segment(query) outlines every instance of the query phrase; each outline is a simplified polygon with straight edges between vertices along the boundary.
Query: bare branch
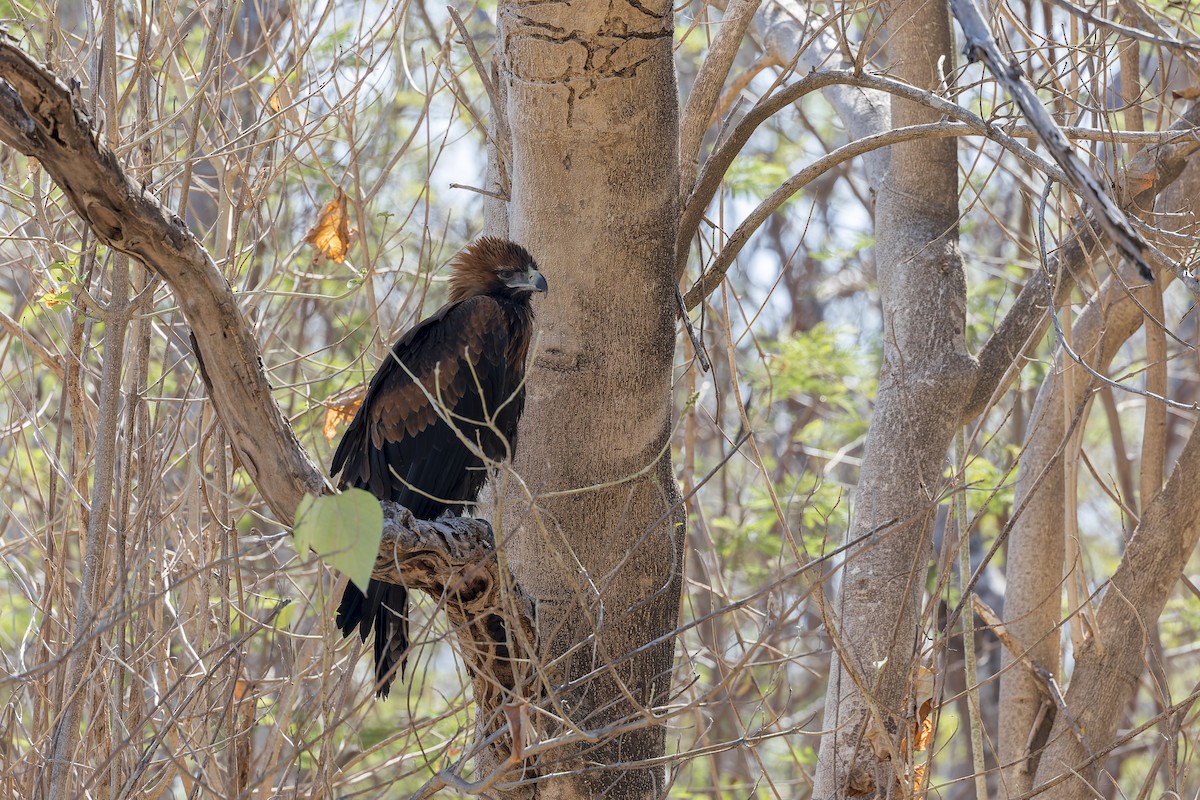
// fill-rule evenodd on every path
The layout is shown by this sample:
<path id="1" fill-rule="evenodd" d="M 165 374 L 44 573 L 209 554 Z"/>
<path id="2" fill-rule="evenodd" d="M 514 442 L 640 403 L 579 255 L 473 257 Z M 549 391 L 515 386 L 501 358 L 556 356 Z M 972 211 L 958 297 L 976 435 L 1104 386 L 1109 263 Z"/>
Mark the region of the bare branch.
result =
<path id="1" fill-rule="evenodd" d="M 506 112 L 494 79 L 485 68 L 479 53 L 461 17 L 452 5 L 445 8 L 457 28 L 477 74 L 483 85 L 488 96 L 492 113 L 490 125 L 484 130 L 490 144 L 496 148 L 502 190 L 499 194 L 477 189 L 476 191 L 508 203 L 511 192 L 510 179 L 511 145 L 508 139 L 508 126 Z"/>
<path id="2" fill-rule="evenodd" d="M 1051 691 L 1045 679 L 1050 673 L 1042 667 L 1034 662 L 1027 649 L 1017 636 L 1013 634 L 1001 619 L 999 615 L 977 595 L 971 594 L 971 605 L 974 612 L 980 619 L 984 626 L 990 630 L 1013 657 L 1015 661 L 1031 675 L 1038 678 L 1037 688 L 1047 699 L 1051 699 Z"/>
<path id="3" fill-rule="evenodd" d="M 709 52 L 693 84 L 680 124 L 681 199 L 686 199 L 694 184 L 703 137 L 710 126 L 713 113 L 730 70 L 746 31 L 753 19 L 762 0 L 732 0 L 726 8 L 719 31 L 709 48 Z"/>
<path id="4" fill-rule="evenodd" d="M 1089 638 L 1077 656 L 1065 703 L 1074 712 L 1094 751 L 1101 752 L 1115 739 L 1121 715 L 1111 713 L 1128 701 L 1142 672 L 1142 647 L 1118 647 L 1115 643 L 1131 637 L 1145 641 L 1200 538 L 1200 496 L 1194 490 L 1191 478 L 1200 467 L 1200 437 L 1193 429 L 1162 492 L 1147 506 L 1100 603 L 1095 635 Z M 1060 717 L 1038 768 L 1039 782 L 1051 779 L 1066 767 L 1067 774 L 1081 774 L 1085 779 L 1095 774 L 1096 764 L 1081 742 L 1074 737 L 1061 735 L 1070 723 Z M 1088 797 L 1085 781 L 1073 781 L 1062 797 Z"/>
<path id="5" fill-rule="evenodd" d="M 1181 59 L 1195 80 L 1200 80 L 1200 47 L 1195 40 L 1183 42 L 1174 38 L 1138 3 L 1121 3 L 1122 19 L 1126 16 L 1134 17 L 1144 30 L 1119 23 L 1099 16 L 1080 6 L 1066 0 L 1050 0 L 1056 5 L 1072 14 L 1094 25 L 1117 32 L 1132 39 L 1164 48 Z"/>
<path id="6" fill-rule="evenodd" d="M 1143 279 L 1154 280 L 1146 251 L 1149 245 L 1130 223 L 1121 210 L 1105 192 L 1099 181 L 1085 166 L 1066 137 L 1024 79 L 1019 67 L 1014 63 L 1006 63 L 982 15 L 973 0 L 951 0 L 951 8 L 962 29 L 967 40 L 963 50 L 970 61 L 982 61 L 1013 98 L 1036 131 L 1054 159 L 1068 176 L 1071 187 L 1081 194 L 1118 251 L 1137 265 Z"/>
<path id="7" fill-rule="evenodd" d="M 4 328 L 11 335 L 15 337 L 41 361 L 44 366 L 49 369 L 57 378 L 62 379 L 64 375 L 63 365 L 58 357 L 53 354 L 31 334 L 24 329 L 19 323 L 0 309 L 0 328 Z"/>
<path id="8" fill-rule="evenodd" d="M 330 491 L 328 482 L 303 448 L 272 397 L 255 342 L 226 281 L 209 254 L 178 218 L 125 174 L 114 153 L 95 138 L 88 115 L 73 99 L 70 90 L 5 37 L 0 38 L 0 139 L 41 162 L 102 242 L 145 263 L 171 287 L 193 332 L 193 346 L 216 413 L 253 482 L 280 521 L 290 526 L 296 505 L 305 493 L 320 494 Z M 484 708 L 504 689 L 512 688 L 514 680 L 505 634 L 523 625 L 527 642 L 532 640 L 529 610 L 522 606 L 505 606 L 501 600 L 502 581 L 490 527 L 486 521 L 466 518 L 435 522 L 416 520 L 407 509 L 385 502 L 384 534 L 373 577 L 428 592 L 443 601 L 475 680 L 476 701 Z"/>
<path id="9" fill-rule="evenodd" d="M 1008 386 L 1015 372 L 1011 368 L 1017 359 L 1038 341 L 1049 323 L 1045 284 L 1042 276 L 1036 276 L 1027 282 L 1004 318 L 979 353 L 979 376 L 971 400 L 964 410 L 963 422 L 974 419 L 990 405 L 991 398 Z M 1118 178 L 1118 195 L 1124 208 L 1150 208 L 1158 194 L 1179 176 L 1191 155 L 1200 149 L 1200 137 L 1195 129 L 1200 125 L 1200 104 L 1192 104 L 1170 129 L 1174 136 L 1160 144 L 1142 149 L 1126 166 Z M 1076 223 L 1073 233 L 1061 247 L 1049 267 L 1050 279 L 1057 287 L 1058 297 L 1063 296 L 1075 286 L 1077 272 L 1083 268 L 1087 253 L 1097 244 L 1091 225 Z M 1148 251 L 1153 263 L 1160 263 L 1151 247 Z"/>
<path id="10" fill-rule="evenodd" d="M 1019 142 L 1008 132 L 951 101 L 893 78 L 847 70 L 826 70 L 808 74 L 760 101 L 733 128 L 709 157 L 681 214 L 676 253 L 676 273 L 682 277 L 686 265 L 689 243 L 731 164 L 760 125 L 784 108 L 812 92 L 838 85 L 854 86 L 900 97 L 925 106 L 965 125 L 957 130 L 947 127 L 944 135 L 964 135 L 971 133 L 987 136 L 1046 173 L 1058 177 L 1066 178 L 1054 165 Z M 871 152 L 881 147 L 890 131 L 881 131 L 872 136 L 862 137 L 834 152 L 860 154 Z M 694 288 L 686 296 L 689 309 L 699 301 Z M 875 146 L 859 148 L 864 141 L 877 142 Z"/>
<path id="11" fill-rule="evenodd" d="M 0 138 L 21 152 L 40 161 L 102 243 L 143 262 L 174 290 L 198 346 L 210 395 L 243 465 L 278 519 L 290 525 L 296 505 L 306 492 L 319 493 L 328 490 L 325 478 L 300 445 L 273 398 L 253 337 L 239 312 L 230 287 L 212 259 L 179 218 L 164 207 L 157 198 L 126 175 L 114 153 L 96 139 L 87 111 L 73 103 L 72 92 L 47 70 L 20 50 L 12 38 L 0 36 Z"/>
<path id="12" fill-rule="evenodd" d="M 755 231 L 785 202 L 806 185 L 837 165 L 856 157 L 900 142 L 976 134 L 987 136 L 999 142 L 1022 158 L 1052 175 L 1062 176 L 1060 171 L 1011 137 L 965 110 L 959 109 L 955 115 L 967 120 L 966 124 L 939 122 L 898 128 L 855 140 L 816 160 L 784 183 L 749 214 L 737 227 L 710 267 L 691 287 L 685 297 L 685 307 L 694 308 L 719 286 L 733 261 Z M 890 88 L 909 90 L 932 98 L 936 96 L 884 78 L 882 85 L 894 84 Z"/>

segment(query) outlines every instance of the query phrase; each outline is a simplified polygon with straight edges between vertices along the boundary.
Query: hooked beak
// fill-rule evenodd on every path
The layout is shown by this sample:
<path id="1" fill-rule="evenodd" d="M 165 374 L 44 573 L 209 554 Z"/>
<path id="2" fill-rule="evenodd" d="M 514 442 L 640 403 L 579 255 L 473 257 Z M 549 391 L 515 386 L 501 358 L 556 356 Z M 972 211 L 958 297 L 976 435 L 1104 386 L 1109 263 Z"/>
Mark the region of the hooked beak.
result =
<path id="1" fill-rule="evenodd" d="M 541 272 L 536 269 L 530 269 L 524 272 L 516 274 L 507 284 L 509 288 L 515 291 L 537 292 L 542 293 L 547 292 L 548 287 L 546 279 Z"/>

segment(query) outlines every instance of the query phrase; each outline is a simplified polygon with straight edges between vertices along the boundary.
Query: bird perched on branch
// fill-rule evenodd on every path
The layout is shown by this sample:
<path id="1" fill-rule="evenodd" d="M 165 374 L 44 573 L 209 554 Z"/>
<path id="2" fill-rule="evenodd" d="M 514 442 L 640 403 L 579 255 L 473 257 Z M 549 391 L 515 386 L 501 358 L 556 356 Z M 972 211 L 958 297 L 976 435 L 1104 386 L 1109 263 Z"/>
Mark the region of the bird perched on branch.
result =
<path id="1" fill-rule="evenodd" d="M 357 487 L 409 508 L 418 519 L 433 520 L 445 514 L 457 514 L 474 505 L 486 479 L 488 466 L 513 456 L 524 397 L 525 360 L 533 334 L 532 293 L 547 291 L 547 283 L 530 254 L 520 244 L 485 236 L 460 252 L 451 263 L 449 303 L 405 333 L 394 345 L 372 379 L 362 403 L 333 455 L 331 474 L 339 477 L 338 488 Z M 346 637 L 356 629 L 364 643 L 373 629 L 378 696 L 387 698 L 397 667 L 402 671 L 408 645 L 407 594 L 405 587 L 371 580 L 365 596 L 352 582 L 346 587 L 335 621 Z"/>

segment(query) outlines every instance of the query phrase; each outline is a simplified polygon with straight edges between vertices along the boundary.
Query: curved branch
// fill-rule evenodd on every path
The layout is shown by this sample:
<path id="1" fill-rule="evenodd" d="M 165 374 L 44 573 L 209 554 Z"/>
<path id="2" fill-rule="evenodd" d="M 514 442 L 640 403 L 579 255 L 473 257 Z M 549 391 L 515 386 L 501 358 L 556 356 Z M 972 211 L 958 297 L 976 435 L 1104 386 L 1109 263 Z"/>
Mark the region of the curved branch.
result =
<path id="1" fill-rule="evenodd" d="M 761 0 L 733 0 L 727 5 L 721 25 L 689 93 L 680 126 L 681 199 L 686 199 L 691 190 L 695 178 L 702 141 L 711 123 L 711 118 L 745 33 L 753 19 Z"/>
<path id="2" fill-rule="evenodd" d="M 1011 368 L 1026 350 L 1035 346 L 1049 324 L 1045 286 L 1041 276 L 1035 276 L 1026 283 L 1002 321 L 980 351 L 978 378 L 970 400 L 964 409 L 962 423 L 969 422 L 990 406 L 991 400 L 1008 386 L 1017 371 Z M 1122 209 L 1151 208 L 1157 195 L 1180 175 L 1190 156 L 1200 149 L 1200 139 L 1195 128 L 1200 127 L 1200 103 L 1192 103 L 1168 131 L 1170 138 L 1156 145 L 1144 148 L 1124 167 L 1118 177 L 1116 194 Z M 1050 278 L 1057 288 L 1059 298 L 1070 292 L 1074 286 L 1076 273 L 1084 267 L 1087 253 L 1096 245 L 1095 233 L 1089 224 L 1074 224 L 1074 231 L 1061 247 L 1050 265 Z"/>
<path id="3" fill-rule="evenodd" d="M 684 305 L 690 311 L 717 287 L 750 235 L 785 200 L 824 171 L 844 161 L 899 141 L 931 136 L 984 135 L 1061 183 L 1065 177 L 1059 167 L 1018 142 L 1015 137 L 1037 137 L 1037 132 L 1029 126 L 1016 126 L 1007 132 L 959 106 L 936 95 L 892 79 L 840 70 L 813 72 L 757 104 L 711 154 L 682 213 L 676 253 L 678 274 L 682 275 L 687 257 L 687 246 L 730 165 L 758 126 L 781 109 L 811 92 L 836 84 L 846 84 L 893 94 L 933 108 L 960 122 L 944 122 L 893 130 L 856 140 L 828 154 L 791 178 L 763 202 L 738 227 L 713 264 L 686 293 Z M 1169 130 L 1153 134 L 1116 134 L 1122 140 L 1156 143 L 1139 151 L 1118 176 L 1116 194 L 1122 210 L 1151 207 L 1155 197 L 1181 173 L 1188 157 L 1200 149 L 1200 104 L 1192 103 Z M 965 424 L 989 406 L 991 397 L 1012 382 L 1014 361 L 1040 338 L 1047 323 L 1045 290 L 1039 277 L 1025 285 L 1014 304 L 979 354 L 979 379 L 962 418 Z M 1074 274 L 1097 241 L 1090 225 L 1076 225 L 1074 234 L 1064 243 L 1051 266 L 1052 275 L 1062 273 L 1058 281 L 1060 294 L 1074 287 Z M 1064 129 L 1070 138 L 1097 139 L 1101 133 L 1090 129 Z"/>
<path id="4" fill-rule="evenodd" d="M 1066 173 L 1061 168 L 1020 142 L 1017 138 L 1039 138 L 1035 127 L 1020 125 L 1005 129 L 942 97 L 894 79 L 846 70 L 827 70 L 809 74 L 758 103 L 711 153 L 682 212 L 676 251 L 676 273 L 682 277 L 688 256 L 688 245 L 731 164 L 757 128 L 777 112 L 810 93 L 834 85 L 849 85 L 894 95 L 926 106 L 958 122 L 933 123 L 916 128 L 894 129 L 855 140 L 831 152 L 797 174 L 772 194 L 739 226 L 713 266 L 691 287 L 685 297 L 685 307 L 692 309 L 716 288 L 747 238 L 785 200 L 821 173 L 811 173 L 820 164 L 822 172 L 853 157 L 872 152 L 893 143 L 924 137 L 980 135 L 990 139 L 1053 179 L 1070 186 Z M 1173 156 L 1170 146 L 1195 149 L 1197 123 L 1187 114 L 1166 133 L 1130 135 L 1084 128 L 1062 129 L 1070 139 L 1157 142 L 1156 159 L 1171 158 L 1182 170 L 1182 163 Z M 1136 195 L 1148 190 L 1153 170 L 1139 167 L 1137 181 L 1123 180 L 1120 185 L 1137 187 Z M 902 130 L 911 131 L 894 140 L 889 138 Z M 1126 170 L 1147 162 L 1135 159 Z"/>
<path id="5" fill-rule="evenodd" d="M 773 115 L 811 92 L 836 85 L 848 85 L 879 91 L 918 103 L 966 125 L 974 132 L 991 139 L 1048 174 L 1058 176 L 1062 173 L 1049 161 L 1031 150 L 997 126 L 960 106 L 933 93 L 887 77 L 839 69 L 812 72 L 759 102 L 733 128 L 729 134 L 714 150 L 708 159 L 682 212 L 676 246 L 676 273 L 681 277 L 686 266 L 689 242 L 698 229 L 703 215 L 716 193 L 729 167 L 756 129 Z M 947 135 L 963 135 L 965 131 Z"/>
<path id="6" fill-rule="evenodd" d="M 40 162 L 103 244 L 141 261 L 165 281 L 176 296 L 191 331 L 198 362 L 216 413 L 250 478 L 279 521 L 290 526 L 299 501 L 306 493 L 320 494 L 332 491 L 328 481 L 301 445 L 272 396 L 256 342 L 236 304 L 229 284 L 205 249 L 178 218 L 124 173 L 114 153 L 97 139 L 81 100 L 50 72 L 19 49 L 13 39 L 0 32 L 0 140 Z M 373 578 L 425 591 L 442 601 L 459 637 L 462 655 L 472 670 L 477 702 L 483 707 L 515 682 L 505 632 L 523 631 L 525 641 L 532 641 L 531 613 L 518 596 L 506 595 L 490 526 L 484 520 L 464 518 L 435 522 L 416 520 L 406 508 L 385 501 L 383 537 Z"/>
<path id="7" fill-rule="evenodd" d="M 165 280 L 176 295 L 203 359 L 206 382 L 216 410 L 241 462 L 278 520 L 290 525 L 296 507 L 306 492 L 317 494 L 328 490 L 325 478 L 301 446 L 271 394 L 254 339 L 239 312 L 229 285 L 211 257 L 177 216 L 162 206 L 158 199 L 126 175 L 115 154 L 96 138 L 87 112 L 64 84 L 16 46 L 15 40 L 2 33 L 0 43 L 0 139 L 41 163 L 103 244 L 139 260 Z"/>
<path id="8" fill-rule="evenodd" d="M 719 286 L 732 263 L 753 233 L 785 202 L 806 185 L 837 165 L 861 155 L 897 143 L 919 139 L 954 137 L 977 133 L 989 134 L 970 124 L 938 122 L 899 128 L 855 140 L 816 160 L 784 183 L 754 209 L 737 227 L 716 258 L 714 264 L 691 286 L 684 299 L 685 307 L 690 310 L 700 303 Z M 1055 166 L 1040 159 L 1018 143 L 1018 155 L 1034 162 L 1035 167 L 1046 170 L 1055 177 L 1063 175 Z"/>

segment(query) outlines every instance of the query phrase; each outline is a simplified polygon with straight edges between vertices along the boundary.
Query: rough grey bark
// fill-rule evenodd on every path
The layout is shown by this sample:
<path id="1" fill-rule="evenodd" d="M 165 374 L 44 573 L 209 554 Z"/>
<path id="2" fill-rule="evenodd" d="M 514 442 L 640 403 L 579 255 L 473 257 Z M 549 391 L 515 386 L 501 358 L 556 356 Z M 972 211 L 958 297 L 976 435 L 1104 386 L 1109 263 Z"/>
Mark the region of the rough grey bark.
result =
<path id="1" fill-rule="evenodd" d="M 500 8 L 500 79 L 505 91 L 512 150 L 508 232 L 534 253 L 553 288 L 536 310 L 541 334 L 531 361 L 516 469 L 534 502 L 520 491 L 496 492 L 505 499 L 505 525 L 498 532 L 515 579 L 535 601 L 539 663 L 522 699 L 542 703 L 551 716 L 534 715 L 541 741 L 558 734 L 575 740 L 525 768 L 533 773 L 576 771 L 510 794 L 543 797 L 655 797 L 664 791 L 662 768 L 621 766 L 665 754 L 665 733 L 653 715 L 671 687 L 674 640 L 681 590 L 683 515 L 667 449 L 671 430 L 671 372 L 675 335 L 673 253 L 678 215 L 678 121 L 670 2 L 613 5 L 604 0 L 563 4 L 503 3 Z"/>
<path id="2" fill-rule="evenodd" d="M 834 732 L 822 738 L 814 796 L 839 797 L 871 790 L 890 791 L 903 769 L 875 752 L 864 737 L 872 732 L 891 740 L 896 754 L 911 722 L 904 706 L 915 668 L 916 599 L 923 590 L 929 527 L 936 505 L 945 454 L 975 379 L 975 361 L 966 353 L 964 337 L 966 288 L 958 242 L 958 170 L 955 139 L 910 142 L 892 147 L 890 167 L 876 201 L 877 260 L 885 346 L 879 391 L 857 488 L 850 539 L 885 525 L 877 539 L 848 552 L 840 596 L 832 604 L 830 623 L 838 646 L 827 693 L 824 728 Z M 923 88 L 936 89 L 952 66 L 952 47 L 948 7 L 943 3 L 902 0 L 885 6 L 889 38 L 888 59 L 902 79 Z M 892 123 L 897 127 L 934 121 L 937 115 L 920 106 L 893 98 Z"/>

